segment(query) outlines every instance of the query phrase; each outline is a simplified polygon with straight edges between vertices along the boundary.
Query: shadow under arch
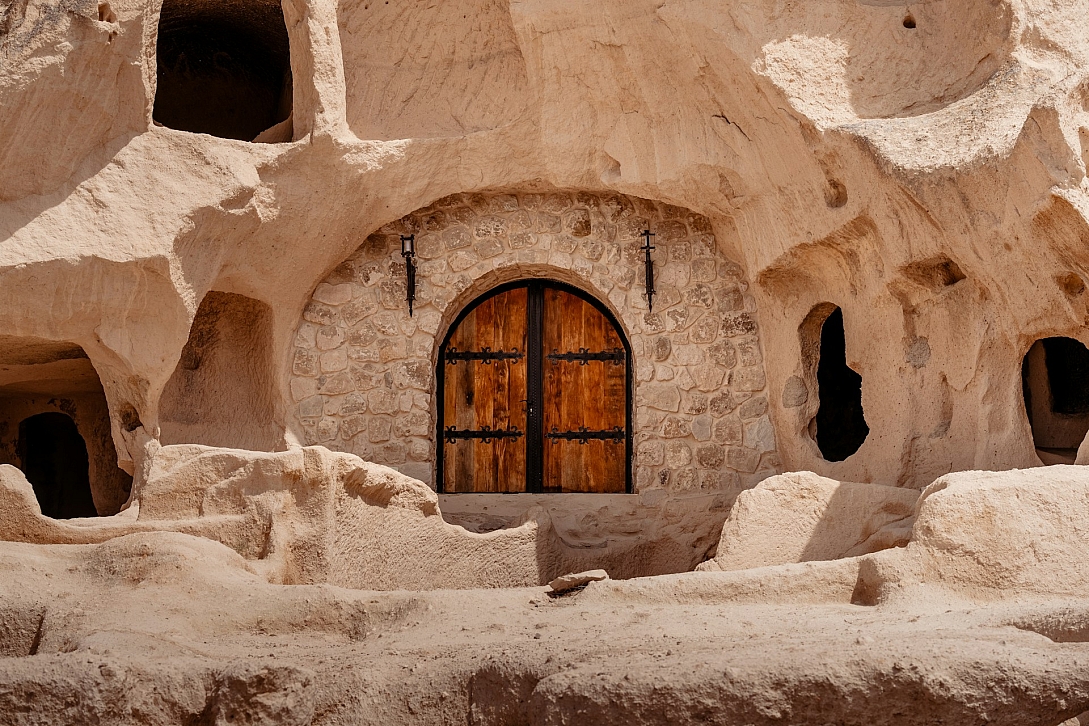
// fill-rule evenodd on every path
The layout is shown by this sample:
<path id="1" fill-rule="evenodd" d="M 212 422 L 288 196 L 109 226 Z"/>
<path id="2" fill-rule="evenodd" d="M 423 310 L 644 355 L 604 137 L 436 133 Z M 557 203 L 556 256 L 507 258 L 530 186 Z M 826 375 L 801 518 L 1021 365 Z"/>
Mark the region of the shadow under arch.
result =
<path id="1" fill-rule="evenodd" d="M 26 418 L 19 424 L 18 451 L 24 473 L 32 486 L 43 515 L 56 519 L 66 519 L 98 516 L 91 490 L 87 444 L 70 415 L 59 412 L 44 412 Z"/>
<path id="2" fill-rule="evenodd" d="M 118 453 L 111 431 L 111 414 L 102 380 L 83 347 L 73 342 L 18 336 L 0 335 L 0 464 L 9 464 L 21 469 L 34 489 L 44 515 L 56 518 L 107 516 L 117 514 L 131 492 L 132 476 L 119 467 Z"/>

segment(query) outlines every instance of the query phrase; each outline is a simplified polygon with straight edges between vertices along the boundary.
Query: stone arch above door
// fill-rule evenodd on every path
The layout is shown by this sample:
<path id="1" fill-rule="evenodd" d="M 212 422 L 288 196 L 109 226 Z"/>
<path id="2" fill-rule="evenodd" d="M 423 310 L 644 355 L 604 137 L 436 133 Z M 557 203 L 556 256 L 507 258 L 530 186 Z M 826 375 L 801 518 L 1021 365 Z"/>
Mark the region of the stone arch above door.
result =
<path id="1" fill-rule="evenodd" d="M 297 422 L 305 442 L 354 453 L 435 485 L 435 367 L 440 343 L 460 311 L 476 297 L 504 282 L 534 277 L 549 278 L 578 287 L 607 305 L 619 322 L 632 348 L 634 383 L 634 491 L 661 488 L 675 491 L 732 488 L 780 467 L 767 407 L 764 371 L 754 304 L 740 267 L 719 252 L 708 221 L 693 212 L 657 202 L 614 194 L 548 193 L 453 194 L 380 229 L 316 286 L 296 333 L 290 378 Z M 415 316 L 410 318 L 405 300 L 405 268 L 400 253 L 400 234 L 416 234 L 418 266 Z M 645 298 L 640 232 L 648 227 L 654 232 L 657 293 L 651 312 Z"/>

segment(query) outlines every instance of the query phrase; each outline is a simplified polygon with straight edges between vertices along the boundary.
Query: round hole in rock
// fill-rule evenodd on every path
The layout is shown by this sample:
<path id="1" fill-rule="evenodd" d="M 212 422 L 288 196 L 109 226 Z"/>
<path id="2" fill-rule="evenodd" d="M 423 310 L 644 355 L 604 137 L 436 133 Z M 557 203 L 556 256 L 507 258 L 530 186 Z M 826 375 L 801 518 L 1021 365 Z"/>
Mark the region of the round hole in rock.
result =
<path id="1" fill-rule="evenodd" d="M 1089 430 L 1089 349 L 1079 341 L 1068 337 L 1052 337 L 1036 341 L 1025 356 L 1022 366 L 1023 395 L 1037 454 L 1044 464 L 1073 463 L 1079 446 Z"/>
<path id="2" fill-rule="evenodd" d="M 160 124 L 175 129 L 240 140 L 290 141 L 290 130 L 278 128 L 291 117 L 292 89 L 288 35 L 279 2 L 264 0 L 213 2 L 206 0 L 166 0 L 162 6 L 157 43 L 157 86 L 153 117 Z M 267 130 L 277 138 L 265 138 Z"/>
<path id="3" fill-rule="evenodd" d="M 907 29 L 916 29 L 916 21 L 912 15 L 909 15 L 904 18 L 903 23 L 903 27 Z"/>
<path id="4" fill-rule="evenodd" d="M 823 457 L 829 461 L 843 461 L 855 453 L 867 438 L 869 431 L 863 412 L 861 392 L 862 377 L 846 364 L 845 335 L 842 312 L 837 306 L 825 319 L 820 330 L 820 340 L 816 378 L 818 390 L 819 407 L 811 429 L 815 428 L 814 437 Z"/>
<path id="5" fill-rule="evenodd" d="M 56 519 L 63 519 L 98 516 L 92 497 L 89 475 L 89 459 L 86 444 L 73 419 L 63 413 L 48 412 L 32 416 L 20 422 L 18 448 L 24 474 L 32 486 L 43 514 Z"/>

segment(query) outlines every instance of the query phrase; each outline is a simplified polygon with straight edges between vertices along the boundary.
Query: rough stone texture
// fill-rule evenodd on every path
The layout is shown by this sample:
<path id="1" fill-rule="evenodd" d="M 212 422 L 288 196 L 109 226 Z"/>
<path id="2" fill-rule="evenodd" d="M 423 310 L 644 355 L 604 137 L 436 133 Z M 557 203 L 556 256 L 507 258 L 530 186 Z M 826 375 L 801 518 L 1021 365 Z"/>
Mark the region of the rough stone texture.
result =
<path id="1" fill-rule="evenodd" d="M 1033 471 L 989 472 L 962 472 L 941 477 L 921 493 L 911 543 L 894 555 L 878 553 L 865 560 L 859 580 L 864 599 L 871 602 L 919 597 L 918 593 L 941 588 L 950 596 L 983 602 L 1031 597 L 1082 598 L 1089 581 L 1089 569 L 1083 523 L 1089 512 L 1089 468 L 1081 466 L 1048 466 L 1046 478 Z"/>
<path id="2" fill-rule="evenodd" d="M 563 575 L 549 582 L 549 586 L 554 593 L 563 593 L 588 584 L 592 582 L 609 579 L 608 573 L 604 570 L 592 570 L 584 572 Z"/>
<path id="3" fill-rule="evenodd" d="M 347 291 L 334 285 L 308 306 L 318 284 L 374 232 L 445 197 L 486 191 L 618 193 L 690 210 L 708 221 L 720 256 L 737 261 L 760 320 L 760 349 L 741 350 L 729 385 L 738 392 L 766 391 L 777 451 L 765 461 L 744 442 L 729 445 L 724 465 L 738 472 L 809 469 L 839 479 L 921 487 L 950 470 L 1037 466 L 1018 376 L 1022 355 L 1041 336 L 1084 336 L 1086 203 L 1082 88 L 1087 60 L 1077 3 L 986 0 L 913 6 L 840 0 L 821 4 L 720 6 L 699 2 L 558 4 L 552 0 L 435 6 L 293 0 L 284 6 L 294 80 L 291 142 L 247 143 L 172 130 L 152 124 L 157 7 L 133 0 L 104 4 L 22 0 L 3 5 L 0 84 L 0 335 L 79 344 L 102 379 L 119 463 L 128 471 L 136 465 L 130 412 L 153 438 L 161 435 L 161 398 L 183 355 L 200 302 L 211 292 L 238 293 L 268 305 L 269 401 L 284 409 L 239 438 L 295 444 L 343 435 L 329 423 L 309 432 L 294 406 L 319 392 L 292 379 L 292 366 L 329 376 L 323 395 L 346 396 L 354 385 L 342 354 L 294 359 L 294 333 L 305 310 L 320 323 Z M 807 429 L 820 400 L 809 379 L 797 326 L 819 303 L 843 308 L 849 364 L 860 372 L 871 435 L 856 455 L 839 464 L 822 460 Z M 526 253 L 489 240 L 450 240 L 446 276 Z M 381 456 L 426 468 L 392 430 Z M 720 320 L 729 332 L 748 335 L 750 301 Z M 685 356 L 656 347 L 638 363 L 643 379 L 659 369 L 653 355 Z M 373 416 L 400 413 L 401 402 L 382 400 Z M 692 383 L 715 388 L 718 374 L 712 369 Z M 965 279 L 943 277 L 948 262 L 957 265 Z M 392 275 L 383 300 L 400 297 Z M 693 279 L 710 271 L 691 262 Z"/>
<path id="4" fill-rule="evenodd" d="M 134 482 L 131 505 L 118 516 L 63 522 L 43 516 L 30 485 L 19 469 L 0 464 L 0 540 L 33 543 L 83 544 L 103 542 L 134 533 L 161 531 L 200 536 L 223 543 L 247 560 L 247 568 L 273 582 L 292 584 L 324 583 L 371 590 L 502 587 L 539 585 L 563 574 L 603 566 L 621 578 L 691 569 L 713 544 L 705 523 L 718 521 L 725 508 L 703 499 L 680 507 L 652 507 L 646 526 L 619 538 L 607 532 L 633 518 L 630 509 L 603 522 L 607 533 L 585 522 L 579 537 L 568 540 L 553 526 L 547 510 L 534 506 L 498 531 L 479 533 L 445 522 L 439 514 L 437 495 L 426 485 L 390 469 L 317 446 L 270 454 L 191 445 L 161 447 L 148 440 L 148 452 Z M 700 504 L 722 511 L 721 515 L 700 508 Z"/>
<path id="5" fill-rule="evenodd" d="M 176 532 L 131 533 L 100 544 L 56 546 L 0 541 L 0 654 L 0 712 L 10 724 L 79 723 L 152 724 L 203 723 L 369 724 L 390 723 L 567 724 L 674 724 L 721 723 L 874 726 L 930 726 L 937 723 L 1060 726 L 1089 709 L 1089 618 L 1078 568 L 1065 580 L 1060 565 L 1089 561 L 1086 540 L 1070 523 L 1082 517 L 1089 486 L 1085 471 L 1054 467 L 1030 472 L 958 475 L 931 488 L 919 509 L 918 536 L 909 547 L 853 558 L 750 569 L 592 582 L 581 592 L 551 599 L 544 587 L 454 592 L 363 592 L 324 585 L 272 585 L 239 553 L 217 542 Z M 370 491 L 371 502 L 387 497 L 392 510 L 430 491 L 417 483 Z M 1008 565 L 978 559 L 983 547 L 1016 558 Z M 913 580 L 877 578 L 876 574 L 913 572 Z M 395 483 L 411 481 L 384 469 Z"/>
<path id="6" fill-rule="evenodd" d="M 293 79 L 291 121 L 249 144 L 155 125 L 157 1 L 0 0 L 0 397 L 8 403 L 0 446 L 9 462 L 13 429 L 32 410 L 73 408 L 105 474 L 94 487 L 102 518 L 80 523 L 46 520 L 17 470 L 0 466 L 0 715 L 12 723 L 433 723 L 1068 724 L 1089 708 L 1085 468 L 1040 466 L 1023 400 L 1021 360 L 1039 338 L 1066 335 L 1089 343 L 1089 185 L 1086 181 L 1089 61 L 1085 4 L 1071 0 L 708 2 L 701 0 L 460 0 L 437 3 L 283 0 Z M 543 246 L 542 234 L 604 243 L 614 239 L 579 198 L 652 200 L 661 217 L 662 279 L 680 295 L 660 334 L 639 347 L 638 495 L 580 514 L 564 503 L 569 543 L 542 510 L 496 513 L 505 530 L 473 532 L 443 522 L 427 478 L 432 343 L 454 310 L 495 279 L 558 269 L 614 307 L 634 338 L 638 297 L 594 251 Z M 687 567 L 708 550 L 733 495 L 768 472 L 789 470 L 917 490 L 943 477 L 921 497 L 909 545 L 860 557 L 597 583 L 550 604 L 539 589 L 361 593 L 347 588 L 514 586 L 604 564 L 615 577 Z M 835 464 L 820 457 L 809 426 L 821 404 L 811 310 L 842 308 L 848 365 L 860 374 L 869 436 L 855 455 Z M 443 255 L 420 261 L 435 330 L 393 306 L 403 295 L 385 229 L 440 203 L 473 212 L 472 235 L 444 222 Z M 371 239 L 384 240 L 370 299 L 336 271 Z M 529 194 L 572 200 L 554 219 L 532 218 L 533 239 L 511 232 Z M 223 294 L 265 318 L 244 331 L 200 317 Z M 403 467 L 405 474 L 305 443 L 366 442 L 369 457 Z M 384 364 L 381 385 L 357 386 L 352 347 Z M 78 350 L 91 365 L 72 370 L 66 357 L 12 359 L 9 352 Z M 715 246 L 685 259 L 668 225 Z M 106 399 L 86 408 L 67 395 L 86 383 Z M 676 503 L 706 484 L 713 507 Z M 704 295 L 704 279 L 737 280 L 737 288 Z M 126 488 L 111 459 L 134 478 L 132 501 L 121 513 Z M 375 324 L 348 339 L 347 313 Z M 808 514 L 815 501 L 786 497 L 784 509 Z M 197 442 L 261 448 L 261 453 L 196 446 Z M 226 330 L 225 348 L 203 345 Z"/>
<path id="7" fill-rule="evenodd" d="M 715 557 L 699 567 L 705 570 L 736 570 L 800 562 L 830 560 L 856 556 L 907 544 L 911 536 L 915 506 L 920 495 L 917 490 L 866 484 L 839 482 L 806 472 L 781 475 L 769 478 L 738 496 L 724 525 Z"/>
<path id="8" fill-rule="evenodd" d="M 435 436 L 434 380 L 439 347 L 459 312 L 479 295 L 507 281 L 545 277 L 576 285 L 607 305 L 619 319 L 634 355 L 635 490 L 733 490 L 767 476 L 778 462 L 766 398 L 755 385 L 741 385 L 746 365 L 760 367 L 755 305 L 738 265 L 722 255 L 705 218 L 682 209 L 637 198 L 567 192 L 453 195 L 377 231 L 316 287 L 295 336 L 291 389 L 303 397 L 295 406 L 308 443 L 350 452 L 433 484 Z M 416 316 L 407 316 L 400 235 L 415 234 L 418 260 Z M 653 312 L 646 305 L 641 230 L 656 231 L 657 291 Z M 744 448 L 750 459 L 739 469 L 728 463 L 723 443 Z M 739 441 L 712 430 L 721 420 L 728 429 L 745 421 L 749 434 Z M 708 413 L 708 398 L 714 394 L 725 402 Z M 738 351 L 753 351 L 751 360 L 739 359 Z M 666 460 L 657 453 L 668 439 Z M 719 445 L 699 443 L 715 437 Z"/>

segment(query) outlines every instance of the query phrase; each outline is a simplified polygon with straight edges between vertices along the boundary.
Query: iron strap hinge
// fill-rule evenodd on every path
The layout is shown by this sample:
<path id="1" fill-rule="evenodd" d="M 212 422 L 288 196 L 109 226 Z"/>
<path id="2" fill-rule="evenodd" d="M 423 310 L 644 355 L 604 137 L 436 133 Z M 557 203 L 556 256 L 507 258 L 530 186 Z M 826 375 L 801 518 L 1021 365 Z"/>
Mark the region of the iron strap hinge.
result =
<path id="1" fill-rule="evenodd" d="M 622 365 L 625 360 L 625 351 L 621 348 L 613 348 L 608 350 L 597 352 L 591 352 L 586 348 L 582 347 L 576 352 L 567 352 L 562 354 L 555 350 L 547 356 L 549 360 L 558 361 L 579 362 L 580 365 L 585 365 L 590 361 L 606 361 L 614 365 Z"/>
<path id="2" fill-rule="evenodd" d="M 571 431 L 559 432 L 557 428 L 553 428 L 546 436 L 554 443 L 560 440 L 578 441 L 580 445 L 584 445 L 590 440 L 602 440 L 620 443 L 624 441 L 626 436 L 625 430 L 619 426 L 607 430 L 591 431 L 581 425 L 577 431 Z"/>
<path id="3" fill-rule="evenodd" d="M 455 348 L 450 348 L 442 355 L 446 364 L 456 365 L 457 361 L 478 361 L 490 365 L 493 361 L 504 360 L 521 360 L 525 355 L 515 348 L 510 351 L 499 350 L 493 351 L 487 346 L 478 351 L 460 351 Z"/>
<path id="4" fill-rule="evenodd" d="M 483 426 L 480 430 L 458 430 L 453 425 L 444 429 L 443 434 L 444 441 L 452 442 L 456 444 L 458 440 L 471 440 L 478 439 L 487 444 L 496 439 L 513 439 L 522 437 L 525 433 L 515 428 L 499 429 L 494 430 L 487 426 Z"/>

